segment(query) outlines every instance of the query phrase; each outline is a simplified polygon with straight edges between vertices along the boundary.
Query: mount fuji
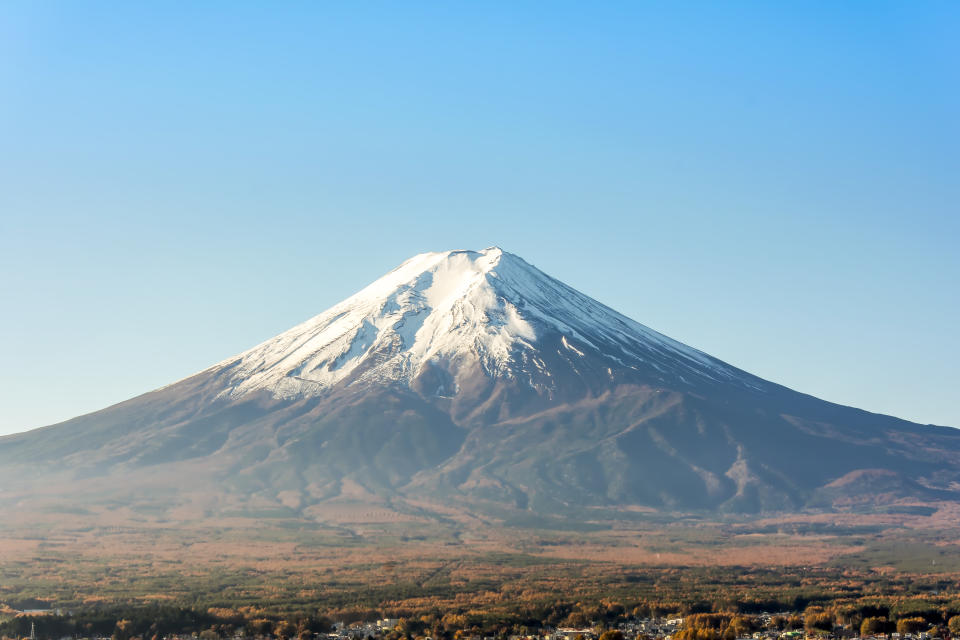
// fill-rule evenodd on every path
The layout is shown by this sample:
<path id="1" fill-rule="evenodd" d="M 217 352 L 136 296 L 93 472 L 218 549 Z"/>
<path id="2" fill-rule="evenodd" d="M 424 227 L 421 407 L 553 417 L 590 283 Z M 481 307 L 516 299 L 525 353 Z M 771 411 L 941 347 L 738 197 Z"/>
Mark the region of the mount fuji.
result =
<path id="1" fill-rule="evenodd" d="M 756 512 L 960 501 L 960 430 L 921 425 L 823 401 L 759 378 L 641 325 L 549 276 L 515 255 L 490 247 L 482 251 L 449 251 L 416 255 L 353 296 L 292 329 L 186 379 L 106 409 L 56 425 L 0 439 L 1 500 L 91 500 L 150 499 L 174 504 L 202 492 L 214 511 L 239 504 L 279 504 L 304 514 L 338 501 L 465 508 L 473 511 L 581 514 L 595 508 Z"/>

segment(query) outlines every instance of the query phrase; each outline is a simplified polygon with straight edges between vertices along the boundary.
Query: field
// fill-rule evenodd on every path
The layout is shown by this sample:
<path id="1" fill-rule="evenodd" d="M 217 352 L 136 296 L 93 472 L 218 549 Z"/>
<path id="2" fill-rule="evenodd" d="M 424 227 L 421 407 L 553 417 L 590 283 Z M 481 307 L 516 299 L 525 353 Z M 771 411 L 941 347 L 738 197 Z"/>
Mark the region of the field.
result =
<path id="1" fill-rule="evenodd" d="M 708 519 L 689 514 L 673 521 L 651 512 L 597 513 L 597 519 L 562 523 L 516 514 L 502 520 L 451 511 L 440 515 L 426 504 L 400 511 L 386 504 L 343 503 L 305 515 L 288 508 L 247 509 L 212 517 L 200 510 L 183 509 L 172 513 L 134 507 L 20 508 L 0 526 L 0 600 L 13 609 L 39 603 L 61 608 L 161 602 L 203 609 L 248 607 L 280 612 L 311 610 L 346 619 L 439 610 L 509 615 L 521 603 L 591 602 L 606 599 L 653 602 L 676 610 L 745 608 L 792 609 L 804 603 L 935 596 L 945 601 L 955 599 L 960 573 L 960 514 L 956 505 L 904 505 L 881 513 L 807 514 L 752 520 L 740 518 Z"/>

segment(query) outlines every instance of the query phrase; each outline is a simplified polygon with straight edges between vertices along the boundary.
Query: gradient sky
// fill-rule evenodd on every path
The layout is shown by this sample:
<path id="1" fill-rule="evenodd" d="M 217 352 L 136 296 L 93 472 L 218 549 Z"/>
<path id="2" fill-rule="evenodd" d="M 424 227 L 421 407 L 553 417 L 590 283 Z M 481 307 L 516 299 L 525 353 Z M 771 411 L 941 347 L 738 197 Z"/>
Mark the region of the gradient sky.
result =
<path id="1" fill-rule="evenodd" d="M 320 312 L 417 252 L 498 245 L 641 322 L 770 380 L 831 400 L 918 421 L 960 426 L 960 2 L 530 2 L 424 3 L 420 2 L 6 2 L 0 12 L 0 432 L 21 431 L 88 412 L 187 376 Z"/>

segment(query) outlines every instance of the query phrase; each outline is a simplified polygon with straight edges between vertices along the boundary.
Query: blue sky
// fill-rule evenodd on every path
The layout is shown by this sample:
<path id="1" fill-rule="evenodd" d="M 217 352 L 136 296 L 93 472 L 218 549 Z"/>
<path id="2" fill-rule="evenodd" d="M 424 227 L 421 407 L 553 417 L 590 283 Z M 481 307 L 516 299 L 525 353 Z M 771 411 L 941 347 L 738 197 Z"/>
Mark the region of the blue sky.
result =
<path id="1" fill-rule="evenodd" d="M 960 5 L 954 2 L 352 3 L 12 2 L 0 8 L 0 433 L 25 430 L 88 412 L 189 375 L 322 311 L 417 252 L 498 245 L 639 321 L 761 376 L 823 398 L 918 421 L 960 426 L 960 300 L 960 37 Z"/>

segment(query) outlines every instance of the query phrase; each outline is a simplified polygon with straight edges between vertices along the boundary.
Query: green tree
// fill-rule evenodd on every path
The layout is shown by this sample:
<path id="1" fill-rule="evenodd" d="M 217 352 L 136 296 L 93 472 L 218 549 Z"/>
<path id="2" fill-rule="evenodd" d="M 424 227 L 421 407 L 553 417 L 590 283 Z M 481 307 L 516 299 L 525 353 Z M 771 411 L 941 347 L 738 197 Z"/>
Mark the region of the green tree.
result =
<path id="1" fill-rule="evenodd" d="M 569 614 L 563 622 L 561 626 L 572 628 L 584 628 L 588 625 L 588 621 L 585 615 L 580 611 L 574 611 Z"/>
<path id="2" fill-rule="evenodd" d="M 728 628 L 733 638 L 742 638 L 748 636 L 752 631 L 754 626 L 752 620 L 745 616 L 738 615 L 733 617 L 729 623 Z"/>
<path id="3" fill-rule="evenodd" d="M 112 636 L 113 640 L 129 640 L 133 634 L 133 625 L 131 621 L 127 619 L 122 619 L 117 621 Z"/>
<path id="4" fill-rule="evenodd" d="M 296 636 L 297 632 L 297 628 L 296 625 L 289 621 L 285 620 L 281 620 L 274 625 L 273 634 L 282 640 L 288 640 Z"/>
<path id="5" fill-rule="evenodd" d="M 264 618 L 256 618 L 249 621 L 246 625 L 248 631 L 255 636 L 262 636 L 271 633 L 273 628 L 273 623 L 271 620 Z"/>
<path id="6" fill-rule="evenodd" d="M 960 635 L 960 615 L 949 618 L 948 624 L 948 628 L 951 634 L 955 636 Z"/>
<path id="7" fill-rule="evenodd" d="M 888 622 L 885 618 L 877 617 L 868 617 L 863 620 L 860 629 L 860 636 L 870 636 L 885 632 L 887 628 Z"/>
<path id="8" fill-rule="evenodd" d="M 805 615 L 805 627 L 808 632 L 828 632 L 832 631 L 834 625 L 833 616 L 826 612 L 821 611 Z"/>
<path id="9" fill-rule="evenodd" d="M 897 632 L 902 635 L 909 634 L 915 634 L 927 629 L 929 625 L 923 617 L 910 617 L 908 618 L 902 618 L 898 620 L 896 626 Z"/>

